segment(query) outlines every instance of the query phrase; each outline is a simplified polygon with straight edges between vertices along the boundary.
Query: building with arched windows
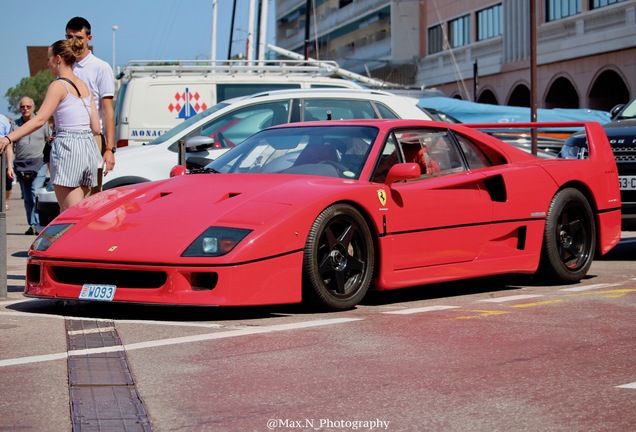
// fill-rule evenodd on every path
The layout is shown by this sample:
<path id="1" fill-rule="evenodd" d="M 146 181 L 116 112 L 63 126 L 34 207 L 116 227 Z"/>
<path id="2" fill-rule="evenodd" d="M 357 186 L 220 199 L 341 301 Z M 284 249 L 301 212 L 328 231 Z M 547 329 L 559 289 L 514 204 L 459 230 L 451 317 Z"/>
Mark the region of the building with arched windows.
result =
<path id="1" fill-rule="evenodd" d="M 445 2 L 433 0 L 277 0 L 276 5 L 277 28 L 276 45 L 303 54 L 305 47 L 304 28 L 307 4 L 312 7 L 309 52 L 313 58 L 337 61 L 343 68 L 400 84 L 436 88 L 451 97 L 502 105 L 530 106 L 531 94 L 530 60 L 531 56 L 530 0 L 469 0 L 461 2 Z M 636 0 L 536 0 L 536 20 L 537 100 L 539 108 L 586 108 L 607 110 L 636 96 Z"/>

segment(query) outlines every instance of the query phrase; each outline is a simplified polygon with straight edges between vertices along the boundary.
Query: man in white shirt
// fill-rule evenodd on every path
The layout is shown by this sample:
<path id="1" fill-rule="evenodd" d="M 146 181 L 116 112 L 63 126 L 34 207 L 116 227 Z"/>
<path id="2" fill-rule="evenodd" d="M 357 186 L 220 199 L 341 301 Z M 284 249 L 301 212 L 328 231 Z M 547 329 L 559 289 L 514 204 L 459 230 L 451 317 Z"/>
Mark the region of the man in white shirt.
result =
<path id="1" fill-rule="evenodd" d="M 90 23 L 85 18 L 79 17 L 73 17 L 66 25 L 66 39 L 77 38 L 84 44 L 84 52 L 73 68 L 73 72 L 87 84 L 95 99 L 102 126 L 102 131 L 105 136 L 105 142 L 97 136 L 96 139 L 102 153 L 104 162 L 104 175 L 114 168 L 115 162 L 114 156 L 116 149 L 114 115 L 114 75 L 111 66 L 106 62 L 93 55 L 89 48 L 89 44 L 92 39 Z M 97 192 L 101 189 L 101 174 L 100 180 Z"/>

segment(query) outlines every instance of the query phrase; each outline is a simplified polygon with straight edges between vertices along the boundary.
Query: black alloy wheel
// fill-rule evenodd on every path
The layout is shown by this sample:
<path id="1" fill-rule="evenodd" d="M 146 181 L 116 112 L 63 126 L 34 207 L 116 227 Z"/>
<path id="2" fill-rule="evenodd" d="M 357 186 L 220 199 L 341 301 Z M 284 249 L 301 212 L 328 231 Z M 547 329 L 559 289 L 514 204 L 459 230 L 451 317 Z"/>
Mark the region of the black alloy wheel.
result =
<path id="1" fill-rule="evenodd" d="M 316 219 L 310 230 L 304 252 L 303 275 L 303 300 L 323 310 L 334 311 L 346 310 L 355 307 L 365 296 L 371 283 L 373 275 L 375 255 L 372 235 L 365 219 L 355 208 L 346 204 L 334 204 L 323 211 Z"/>

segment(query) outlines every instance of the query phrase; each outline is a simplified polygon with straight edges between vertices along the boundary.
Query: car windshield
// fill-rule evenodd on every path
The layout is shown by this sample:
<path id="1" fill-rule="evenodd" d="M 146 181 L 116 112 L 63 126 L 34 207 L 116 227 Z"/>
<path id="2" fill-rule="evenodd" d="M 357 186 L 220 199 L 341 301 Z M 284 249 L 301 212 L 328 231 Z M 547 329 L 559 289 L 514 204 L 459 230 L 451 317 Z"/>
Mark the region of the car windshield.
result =
<path id="1" fill-rule="evenodd" d="M 205 110 L 186 120 L 158 137 L 147 145 L 156 145 L 170 140 L 174 137 L 180 135 L 183 131 L 203 118 L 207 117 L 216 112 L 228 106 L 230 104 L 226 102 L 221 102 Z"/>
<path id="2" fill-rule="evenodd" d="M 239 146 L 233 148 L 205 167 L 205 171 L 217 173 L 276 173 L 299 174 L 358 179 L 373 143 L 378 133 L 377 128 L 368 126 L 306 126 L 302 127 L 275 128 L 260 132 L 247 139 Z"/>
<path id="3" fill-rule="evenodd" d="M 636 118 L 636 99 L 633 99 L 629 104 L 624 107 L 620 113 L 620 114 L 617 119 L 632 119 Z"/>

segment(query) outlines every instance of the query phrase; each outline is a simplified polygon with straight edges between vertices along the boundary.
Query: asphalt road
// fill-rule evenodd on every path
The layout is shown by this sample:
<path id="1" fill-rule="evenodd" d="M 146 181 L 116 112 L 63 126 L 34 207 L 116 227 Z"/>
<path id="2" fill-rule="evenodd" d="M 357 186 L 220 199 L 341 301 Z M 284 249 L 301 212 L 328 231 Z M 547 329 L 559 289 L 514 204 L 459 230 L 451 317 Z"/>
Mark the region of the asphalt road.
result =
<path id="1" fill-rule="evenodd" d="M 523 278 L 496 278 L 422 287 L 373 295 L 353 311 L 317 315 L 296 306 L 249 308 L 182 308 L 127 305 L 60 303 L 23 298 L 21 293 L 28 239 L 13 209 L 8 213 L 8 299 L 0 299 L 0 430 L 71 431 L 69 384 L 68 351 L 74 322 L 113 330 L 119 338 L 118 349 L 125 353 L 133 384 L 148 416 L 147 431 L 292 431 L 309 430 L 472 431 L 636 431 L 636 369 L 633 358 L 636 348 L 636 267 L 636 237 L 629 233 L 609 257 L 595 261 L 587 279 L 574 286 L 538 286 Z M 110 351 L 86 346 L 73 355 Z M 96 429 L 82 430 L 108 430 L 105 422 Z"/>

